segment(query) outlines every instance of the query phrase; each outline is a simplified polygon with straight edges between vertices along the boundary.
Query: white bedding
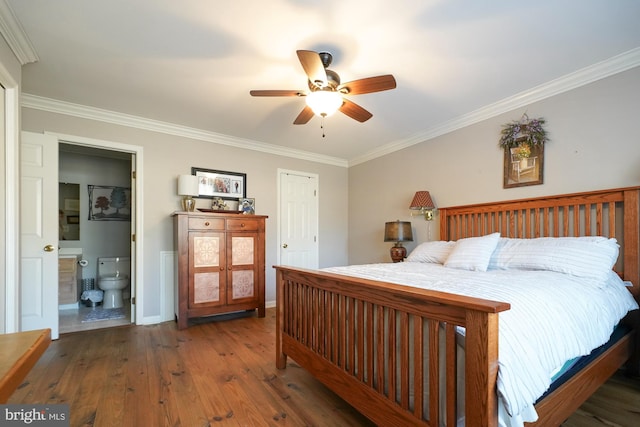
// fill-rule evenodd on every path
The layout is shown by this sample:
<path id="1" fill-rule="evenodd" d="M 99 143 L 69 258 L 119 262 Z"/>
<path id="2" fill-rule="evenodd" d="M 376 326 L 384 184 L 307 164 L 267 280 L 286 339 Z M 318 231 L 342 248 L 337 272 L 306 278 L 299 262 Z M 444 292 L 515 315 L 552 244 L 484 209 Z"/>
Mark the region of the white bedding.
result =
<path id="1" fill-rule="evenodd" d="M 595 348 L 607 342 L 614 328 L 627 312 L 639 307 L 617 275 L 612 272 L 605 285 L 598 280 L 547 271 L 496 270 L 484 272 L 460 270 L 445 267 L 439 264 L 406 262 L 392 264 L 388 263 L 326 268 L 330 272 L 505 302 L 511 303 L 511 309 L 499 314 L 499 363 L 497 387 L 501 403 L 511 419 L 503 425 L 521 426 L 523 421 L 532 422 L 538 419 L 533 404 L 549 387 L 553 373 L 569 359 L 588 354 Z"/>

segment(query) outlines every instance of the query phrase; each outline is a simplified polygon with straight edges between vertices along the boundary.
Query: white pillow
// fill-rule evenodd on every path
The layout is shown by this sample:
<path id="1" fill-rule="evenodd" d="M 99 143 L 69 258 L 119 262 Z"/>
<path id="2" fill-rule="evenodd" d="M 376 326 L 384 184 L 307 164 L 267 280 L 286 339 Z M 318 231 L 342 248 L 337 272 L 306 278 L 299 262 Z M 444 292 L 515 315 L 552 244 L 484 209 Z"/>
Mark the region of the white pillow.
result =
<path id="1" fill-rule="evenodd" d="M 492 254 L 500 238 L 500 233 L 494 233 L 487 236 L 466 238 L 458 240 L 449 256 L 445 262 L 444 266 L 458 269 L 480 271 L 487 271 L 488 265 Z"/>
<path id="2" fill-rule="evenodd" d="M 506 270 L 510 269 L 555 271 L 580 277 L 591 277 L 605 281 L 616 262 L 619 252 L 619 246 L 616 239 L 599 236 L 588 236 L 586 237 L 552 237 L 528 239 L 518 239 L 502 238 L 499 242 L 489 264 L 489 269 L 495 269 Z"/>
<path id="3" fill-rule="evenodd" d="M 413 250 L 405 260 L 405 262 L 440 263 L 438 264 L 443 264 L 451 252 L 456 243 L 452 241 L 431 241 L 422 243 Z"/>

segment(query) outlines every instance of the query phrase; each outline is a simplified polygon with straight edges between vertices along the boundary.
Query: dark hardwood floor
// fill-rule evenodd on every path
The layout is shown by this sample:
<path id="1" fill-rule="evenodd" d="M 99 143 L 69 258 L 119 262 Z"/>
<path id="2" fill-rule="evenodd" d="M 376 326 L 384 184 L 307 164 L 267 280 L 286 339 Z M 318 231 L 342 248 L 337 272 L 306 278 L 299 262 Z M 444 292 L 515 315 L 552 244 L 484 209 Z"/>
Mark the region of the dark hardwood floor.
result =
<path id="1" fill-rule="evenodd" d="M 237 316 L 227 315 L 202 320 L 185 330 L 178 331 L 174 322 L 168 322 L 157 325 L 120 327 L 66 334 L 52 344 L 7 403 L 65 403 L 70 405 L 70 426 L 178 426 L 191 427 L 217 425 L 262 426 L 370 426 L 369 421 L 290 360 L 286 370 L 275 369 L 274 309 L 268 309 L 266 318 L 260 319 L 253 314 Z M 616 426 L 628 427 L 640 425 L 640 381 L 617 375 L 598 390 L 563 426 L 567 427 Z"/>

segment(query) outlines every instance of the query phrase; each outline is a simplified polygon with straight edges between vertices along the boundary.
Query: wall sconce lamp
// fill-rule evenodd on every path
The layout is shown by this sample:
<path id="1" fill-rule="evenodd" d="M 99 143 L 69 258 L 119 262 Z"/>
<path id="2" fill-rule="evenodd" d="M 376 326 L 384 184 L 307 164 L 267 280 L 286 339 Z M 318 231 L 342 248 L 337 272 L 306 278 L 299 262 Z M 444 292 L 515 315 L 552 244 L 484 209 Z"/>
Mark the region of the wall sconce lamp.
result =
<path id="1" fill-rule="evenodd" d="M 183 210 L 189 212 L 193 212 L 195 207 L 195 201 L 192 196 L 199 196 L 199 181 L 197 176 L 193 175 L 179 175 L 178 180 L 178 195 L 183 196 L 182 203 Z"/>
<path id="2" fill-rule="evenodd" d="M 402 242 L 409 241 L 413 241 L 411 222 L 398 221 L 392 222 L 386 222 L 385 227 L 384 242 L 396 242 L 394 246 L 390 250 L 390 254 L 391 258 L 394 263 L 403 261 L 407 253 L 406 248 L 402 247 Z"/>
<path id="3" fill-rule="evenodd" d="M 424 215 L 425 220 L 429 221 L 433 220 L 433 212 L 435 209 L 435 205 L 428 191 L 417 191 L 410 205 L 410 210 L 419 210 L 419 213 L 411 213 L 411 216 L 418 215 Z"/>

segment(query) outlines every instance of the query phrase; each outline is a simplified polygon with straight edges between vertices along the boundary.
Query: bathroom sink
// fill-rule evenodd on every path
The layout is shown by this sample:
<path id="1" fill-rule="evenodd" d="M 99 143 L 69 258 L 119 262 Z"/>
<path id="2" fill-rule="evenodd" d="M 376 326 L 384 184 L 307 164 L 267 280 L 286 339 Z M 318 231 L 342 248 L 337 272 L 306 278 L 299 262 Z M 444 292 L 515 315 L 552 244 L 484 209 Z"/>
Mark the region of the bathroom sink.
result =
<path id="1" fill-rule="evenodd" d="M 82 248 L 59 248 L 59 255 L 82 255 Z"/>

